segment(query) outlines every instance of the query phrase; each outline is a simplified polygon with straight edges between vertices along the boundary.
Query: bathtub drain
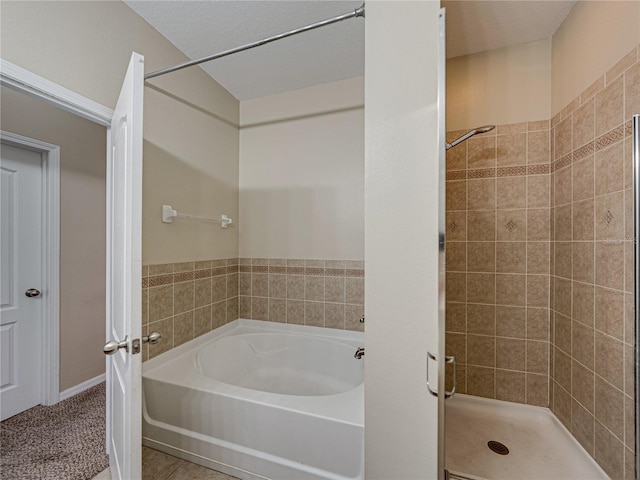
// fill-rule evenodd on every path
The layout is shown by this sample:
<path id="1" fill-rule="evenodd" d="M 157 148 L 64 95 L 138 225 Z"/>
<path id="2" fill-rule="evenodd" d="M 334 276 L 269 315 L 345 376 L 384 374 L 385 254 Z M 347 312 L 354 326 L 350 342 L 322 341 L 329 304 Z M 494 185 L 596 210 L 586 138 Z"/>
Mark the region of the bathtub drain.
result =
<path id="1" fill-rule="evenodd" d="M 493 452 L 501 455 L 505 455 L 509 454 L 509 450 L 507 446 L 499 442 L 495 441 L 491 440 L 493 441 L 489 441 L 487 445 L 488 445 L 489 449 L 493 451 Z"/>

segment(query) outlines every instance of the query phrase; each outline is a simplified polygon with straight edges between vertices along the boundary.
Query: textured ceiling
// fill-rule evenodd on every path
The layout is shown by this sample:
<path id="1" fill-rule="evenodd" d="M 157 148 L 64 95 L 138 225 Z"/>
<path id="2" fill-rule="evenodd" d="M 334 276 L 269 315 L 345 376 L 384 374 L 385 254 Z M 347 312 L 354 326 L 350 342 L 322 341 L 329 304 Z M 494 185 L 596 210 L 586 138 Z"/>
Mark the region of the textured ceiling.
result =
<path id="1" fill-rule="evenodd" d="M 363 2 L 322 0 L 301 1 L 245 0 L 216 0 L 198 1 L 176 0 L 125 0 L 126 4 L 137 13 L 191 59 L 196 59 L 355 10 Z M 364 74 L 364 19 L 354 18 L 203 64 L 202 68 L 240 101 L 284 92 Z M 562 22 L 575 2 L 557 0 L 537 1 L 527 0 L 519 1 L 443 0 L 442 4 L 447 8 L 447 57 L 453 57 L 541 39 L 551 36 Z"/>

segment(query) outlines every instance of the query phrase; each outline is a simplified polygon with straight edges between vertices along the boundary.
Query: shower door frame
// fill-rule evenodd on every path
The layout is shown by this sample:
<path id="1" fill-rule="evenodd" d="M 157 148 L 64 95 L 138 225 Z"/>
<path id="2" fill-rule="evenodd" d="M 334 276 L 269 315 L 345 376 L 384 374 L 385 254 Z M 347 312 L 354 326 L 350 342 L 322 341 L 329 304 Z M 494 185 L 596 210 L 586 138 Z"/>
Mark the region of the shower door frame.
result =
<path id="1" fill-rule="evenodd" d="M 638 400 L 640 381 L 640 282 L 639 274 L 640 268 L 640 243 L 639 239 L 640 233 L 640 114 L 636 114 L 632 116 L 632 152 L 633 174 L 633 211 L 634 233 L 633 237 L 634 247 L 634 326 L 635 330 L 634 337 L 634 370 L 635 428 L 635 475 L 637 479 L 640 474 L 640 408 Z"/>

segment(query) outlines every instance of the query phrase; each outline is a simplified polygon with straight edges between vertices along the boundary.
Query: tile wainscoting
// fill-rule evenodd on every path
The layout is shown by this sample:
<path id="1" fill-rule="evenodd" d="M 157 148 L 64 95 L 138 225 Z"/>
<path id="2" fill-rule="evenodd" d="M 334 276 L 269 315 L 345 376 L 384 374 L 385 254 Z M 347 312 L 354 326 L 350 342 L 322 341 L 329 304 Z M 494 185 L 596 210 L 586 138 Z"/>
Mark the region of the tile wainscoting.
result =
<path id="1" fill-rule="evenodd" d="M 230 258 L 226 259 L 143 266 L 142 291 L 142 313 L 143 335 L 155 330 L 161 333 L 163 339 L 155 345 L 143 345 L 143 361 L 160 354 L 238 318 L 254 319 L 362 331 L 365 325 L 359 321 L 364 314 L 364 262 L 356 261 Z"/>

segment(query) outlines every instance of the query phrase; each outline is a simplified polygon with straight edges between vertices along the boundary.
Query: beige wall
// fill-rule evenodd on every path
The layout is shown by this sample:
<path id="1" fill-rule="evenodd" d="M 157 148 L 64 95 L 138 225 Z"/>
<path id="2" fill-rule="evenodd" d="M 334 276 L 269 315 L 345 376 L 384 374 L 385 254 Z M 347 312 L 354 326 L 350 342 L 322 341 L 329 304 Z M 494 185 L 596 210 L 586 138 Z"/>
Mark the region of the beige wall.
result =
<path id="1" fill-rule="evenodd" d="M 548 119 L 550 115 L 551 75 L 551 39 L 537 41 L 449 59 L 447 63 L 447 131 L 467 129 L 488 124 L 506 124 Z"/>
<path id="2" fill-rule="evenodd" d="M 577 2 L 565 20 L 552 38 L 552 91 L 551 112 L 552 116 L 558 113 L 603 75 L 640 42 L 640 2 L 636 0 L 626 1 L 586 1 L 582 0 Z"/>
<path id="3" fill-rule="evenodd" d="M 225 213 L 238 220 L 238 138 L 239 102 L 197 67 L 151 80 L 145 84 L 143 219 L 143 263 L 153 264 L 236 257 L 238 229 L 234 226 L 225 230 L 210 224 L 177 220 L 171 225 L 162 224 L 160 214 L 161 204 L 170 203 L 180 212 L 212 216 Z M 145 72 L 183 62 L 187 58 L 122 2 L 34 2 L 0 2 L 1 57 L 111 108 L 115 104 L 132 50 L 145 55 Z M 71 349 L 63 345 L 63 368 L 69 368 L 61 384 L 62 389 L 95 376 L 86 370 L 87 361 L 77 356 L 70 362 Z M 74 323 L 68 345 L 85 345 L 77 335 L 84 327 Z M 84 299 L 96 312 L 104 308 L 104 299 Z M 66 259 L 63 268 L 76 269 L 83 258 Z M 95 151 L 104 158 L 106 149 L 103 145 Z M 104 326 L 104 314 L 100 314 L 100 322 Z M 99 343 L 105 342 L 102 330 Z"/>
<path id="4" fill-rule="evenodd" d="M 240 257 L 358 260 L 364 259 L 364 111 L 364 91 L 363 78 L 359 77 L 277 95 L 241 102 L 240 161 L 240 224 L 239 253 Z"/>
<path id="5" fill-rule="evenodd" d="M 104 373 L 104 355 L 101 350 L 104 343 L 105 293 L 105 168 L 106 132 L 105 128 L 15 91 L 2 87 L 0 93 L 1 129 L 60 146 L 61 171 L 60 176 L 61 195 L 60 204 L 60 389 L 64 390 Z"/>
<path id="6" fill-rule="evenodd" d="M 239 104 L 236 99 L 198 68 L 191 68 L 146 82 L 144 131 L 145 143 L 143 209 L 143 263 L 148 264 L 237 256 L 237 227 L 222 231 L 213 225 L 181 220 L 171 225 L 162 224 L 160 214 L 161 204 L 170 203 L 180 212 L 218 217 L 221 212 L 237 218 L 237 180 Z M 110 107 L 114 106 L 132 49 L 145 56 L 145 72 L 182 62 L 187 58 L 122 2 L 1 2 L 2 58 Z"/>
<path id="7" fill-rule="evenodd" d="M 438 429 L 437 424 L 437 399 L 426 392 L 426 350 L 438 352 L 438 277 L 438 190 L 437 107 L 436 103 L 438 20 L 439 4 L 435 2 L 368 2 L 365 29 L 365 212 L 365 307 L 366 315 L 365 338 L 366 350 L 365 389 L 365 467 L 367 479 L 416 479 L 437 478 Z"/>

